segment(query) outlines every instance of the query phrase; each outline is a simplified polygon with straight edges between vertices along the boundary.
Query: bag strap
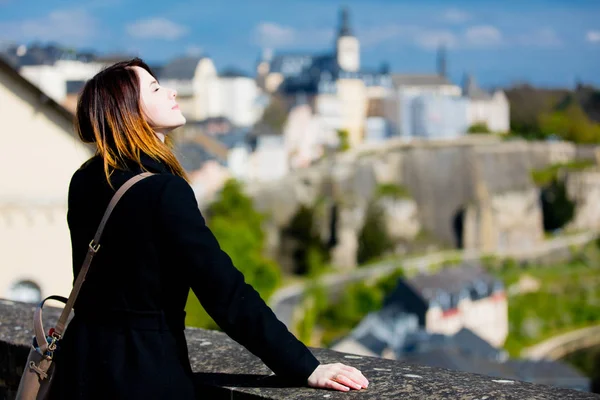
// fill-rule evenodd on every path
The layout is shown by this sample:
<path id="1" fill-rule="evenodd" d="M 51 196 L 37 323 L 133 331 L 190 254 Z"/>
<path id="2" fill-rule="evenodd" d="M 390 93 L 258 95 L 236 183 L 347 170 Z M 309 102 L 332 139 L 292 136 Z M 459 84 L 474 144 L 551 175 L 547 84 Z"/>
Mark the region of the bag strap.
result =
<path id="1" fill-rule="evenodd" d="M 123 184 L 113 196 L 109 203 L 93 239 L 88 246 L 88 250 L 81 269 L 79 273 L 57 323 L 54 329 L 52 336 L 58 339 L 62 337 L 70 313 L 73 307 L 86 276 L 93 258 L 100 248 L 100 240 L 105 226 L 112 212 L 117 204 L 123 196 L 132 186 L 153 174 L 149 172 L 145 172 L 131 178 Z M 37 342 L 43 355 L 46 351 L 48 346 L 42 324 L 41 312 L 44 302 L 48 299 L 63 301 L 65 299 L 58 296 L 50 296 L 42 301 L 36 310 L 34 317 L 34 329 Z"/>

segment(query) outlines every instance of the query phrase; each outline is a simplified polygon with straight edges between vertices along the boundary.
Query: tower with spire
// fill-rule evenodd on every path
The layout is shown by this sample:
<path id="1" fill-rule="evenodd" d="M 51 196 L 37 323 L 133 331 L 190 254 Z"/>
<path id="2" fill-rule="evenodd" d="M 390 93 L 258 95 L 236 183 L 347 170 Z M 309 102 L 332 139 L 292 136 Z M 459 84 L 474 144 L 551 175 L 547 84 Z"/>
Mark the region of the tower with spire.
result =
<path id="1" fill-rule="evenodd" d="M 446 46 L 443 44 L 441 44 L 438 49 L 437 62 L 438 71 L 438 75 L 444 78 L 447 78 L 447 61 Z"/>
<path id="2" fill-rule="evenodd" d="M 339 67 L 343 70 L 353 72 L 357 72 L 360 68 L 360 45 L 358 40 L 354 35 L 351 28 L 349 18 L 349 11 L 347 7 L 343 7 L 340 11 L 340 20 L 338 33 L 336 43 L 336 56 Z"/>

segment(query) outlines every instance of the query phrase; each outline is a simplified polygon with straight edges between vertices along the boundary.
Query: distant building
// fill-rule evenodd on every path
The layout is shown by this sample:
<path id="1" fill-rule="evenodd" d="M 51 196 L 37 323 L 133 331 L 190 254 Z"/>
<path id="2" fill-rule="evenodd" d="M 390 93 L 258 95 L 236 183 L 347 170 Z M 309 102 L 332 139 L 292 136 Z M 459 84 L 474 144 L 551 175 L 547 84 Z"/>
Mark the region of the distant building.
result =
<path id="1" fill-rule="evenodd" d="M 279 179 L 286 175 L 289 171 L 288 153 L 285 147 L 284 136 L 277 134 L 262 134 L 257 137 L 257 142 L 255 151 L 249 156 L 247 179 L 253 181 L 260 181 L 265 182 Z"/>
<path id="2" fill-rule="evenodd" d="M 9 46 L 2 54 L 14 68 L 19 70 L 20 74 L 42 90 L 47 95 L 73 113 L 75 109 L 77 96 L 86 81 L 90 79 L 106 66 L 122 60 L 134 58 L 130 55 L 98 56 L 92 53 L 79 51 L 50 44 L 45 46 L 39 45 L 26 46 L 22 45 Z"/>
<path id="3" fill-rule="evenodd" d="M 504 92 L 500 90 L 496 90 L 491 94 L 484 91 L 477 85 L 475 78 L 471 75 L 467 75 L 464 82 L 463 93 L 465 97 L 469 99 L 468 108 L 468 120 L 469 126 L 477 124 L 484 124 L 491 132 L 504 133 L 510 131 L 510 106 L 507 98 Z"/>
<path id="4" fill-rule="evenodd" d="M 236 126 L 245 127 L 253 125 L 259 118 L 262 113 L 262 107 L 259 102 L 260 92 L 255 80 L 239 72 L 227 71 L 219 75 L 212 60 L 207 57 L 184 57 L 174 59 L 160 69 L 159 77 L 162 85 L 175 89 L 178 93 L 178 102 L 184 116 L 191 120 L 202 120 L 219 117 L 225 117 Z"/>
<path id="5" fill-rule="evenodd" d="M 342 9 L 334 51 L 330 53 L 316 54 L 283 53 L 274 55 L 269 52 L 264 54 L 257 67 L 258 80 L 266 91 L 270 93 L 278 92 L 292 98 L 300 94 L 305 95 L 316 115 L 323 116 L 328 128 L 333 130 L 348 129 L 350 145 L 354 146 L 362 142 L 365 132 L 365 122 L 370 99 L 387 97 L 391 86 L 391 79 L 386 68 L 369 71 L 361 69 L 359 40 L 353 33 L 350 23 L 348 9 Z"/>
<path id="6" fill-rule="evenodd" d="M 350 334 L 333 344 L 332 350 L 367 356 L 399 360 L 409 364 L 414 364 L 480 374 L 502 379 L 518 380 L 584 391 L 590 390 L 590 380 L 568 364 L 558 361 L 538 361 L 515 359 L 509 359 L 506 351 L 493 346 L 470 329 L 464 328 L 453 334 L 430 333 L 419 326 L 419 319 L 415 314 L 409 313 L 396 303 L 390 303 L 379 311 L 368 314 Z"/>
<path id="7" fill-rule="evenodd" d="M 465 134 L 469 127 L 469 122 L 467 118 L 467 114 L 469 109 L 469 101 L 463 97 L 449 96 L 423 95 L 417 97 L 412 101 L 409 120 L 410 126 L 410 135 L 415 138 L 438 139 L 449 139 L 456 138 Z"/>
<path id="8" fill-rule="evenodd" d="M 455 334 L 463 328 L 468 328 L 493 345 L 499 348 L 504 342 L 508 333 L 508 308 L 503 283 L 487 273 L 479 266 L 462 265 L 464 266 L 447 267 L 435 274 L 429 275 L 419 275 L 406 279 L 400 279 L 395 290 L 388 300 L 389 304 L 395 304 L 407 312 L 418 315 L 420 325 L 429 332 L 450 335 Z"/>
<path id="9" fill-rule="evenodd" d="M 68 186 L 73 173 L 93 154 L 93 149 L 82 144 L 74 133 L 72 122 L 73 116 L 59 104 L 22 76 L 9 64 L 0 57 L 0 120 L 4 122 L 0 136 L 0 185 L 0 263 L 2 270 L 0 277 L 0 298 L 32 302 L 38 302 L 42 298 L 51 294 L 68 295 L 72 286 L 72 263 L 70 237 L 66 220 Z"/>
<path id="10" fill-rule="evenodd" d="M 285 146 L 291 168 L 297 168 L 306 167 L 324 154 L 327 146 L 334 147 L 338 141 L 336 132 L 330 129 L 321 116 L 313 114 L 311 107 L 307 104 L 299 104 L 292 108 L 289 113 L 285 124 L 283 133 Z"/>
<path id="11" fill-rule="evenodd" d="M 261 91 L 257 85 L 256 80 L 243 73 L 233 70 L 229 70 L 219 74 L 222 108 L 221 115 L 229 119 L 235 126 L 249 127 L 256 123 L 262 114 L 263 108 L 260 101 Z"/>
<path id="12" fill-rule="evenodd" d="M 446 62 L 445 57 L 445 50 L 441 47 L 439 57 L 437 74 L 392 74 L 393 92 L 385 99 L 385 116 L 390 122 L 392 134 L 408 139 L 418 136 L 425 137 L 456 136 L 465 132 L 456 130 L 456 125 L 461 126 L 460 119 L 466 119 L 466 110 L 447 110 L 454 108 L 461 107 L 460 102 L 456 101 L 460 96 L 462 92 L 460 87 L 451 83 L 445 75 Z M 440 134 L 430 133 L 428 128 L 438 124 L 444 125 L 446 122 L 440 116 L 430 115 L 422 109 L 420 113 L 414 108 L 433 108 L 435 113 L 435 108 L 440 105 L 446 110 L 454 113 L 451 128 L 445 128 L 453 133 Z"/>
<path id="13" fill-rule="evenodd" d="M 207 57 L 180 57 L 172 60 L 161 68 L 159 78 L 161 85 L 177 90 L 177 100 L 183 114 L 190 120 L 203 120 L 209 118 L 222 116 L 221 101 L 221 93 L 217 71 L 212 60 Z"/>

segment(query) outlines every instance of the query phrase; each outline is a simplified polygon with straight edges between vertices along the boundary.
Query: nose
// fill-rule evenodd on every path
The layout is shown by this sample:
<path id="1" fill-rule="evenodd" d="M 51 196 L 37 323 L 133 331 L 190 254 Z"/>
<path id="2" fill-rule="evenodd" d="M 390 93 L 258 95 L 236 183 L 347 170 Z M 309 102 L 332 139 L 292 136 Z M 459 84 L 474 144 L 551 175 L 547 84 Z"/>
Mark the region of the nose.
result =
<path id="1" fill-rule="evenodd" d="M 175 99 L 177 95 L 177 91 L 175 89 L 171 89 L 171 95 L 173 99 Z"/>

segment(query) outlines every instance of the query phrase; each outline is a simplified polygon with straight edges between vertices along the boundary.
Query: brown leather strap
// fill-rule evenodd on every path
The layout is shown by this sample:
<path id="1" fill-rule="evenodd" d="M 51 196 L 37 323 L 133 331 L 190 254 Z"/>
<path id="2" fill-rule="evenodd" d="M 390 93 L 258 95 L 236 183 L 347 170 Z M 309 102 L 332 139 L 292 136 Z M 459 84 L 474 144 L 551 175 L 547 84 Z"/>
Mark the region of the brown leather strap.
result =
<path id="1" fill-rule="evenodd" d="M 100 223 L 93 239 L 89 244 L 88 251 L 83 264 L 72 289 L 67 302 L 61 314 L 55 329 L 55 334 L 62 336 L 65 328 L 68 317 L 78 296 L 79 292 L 84 281 L 90 265 L 94 256 L 100 248 L 100 240 L 106 223 L 115 207 L 127 190 L 140 181 L 152 175 L 149 171 L 135 176 L 124 183 L 114 195 L 109 204 Z"/>

